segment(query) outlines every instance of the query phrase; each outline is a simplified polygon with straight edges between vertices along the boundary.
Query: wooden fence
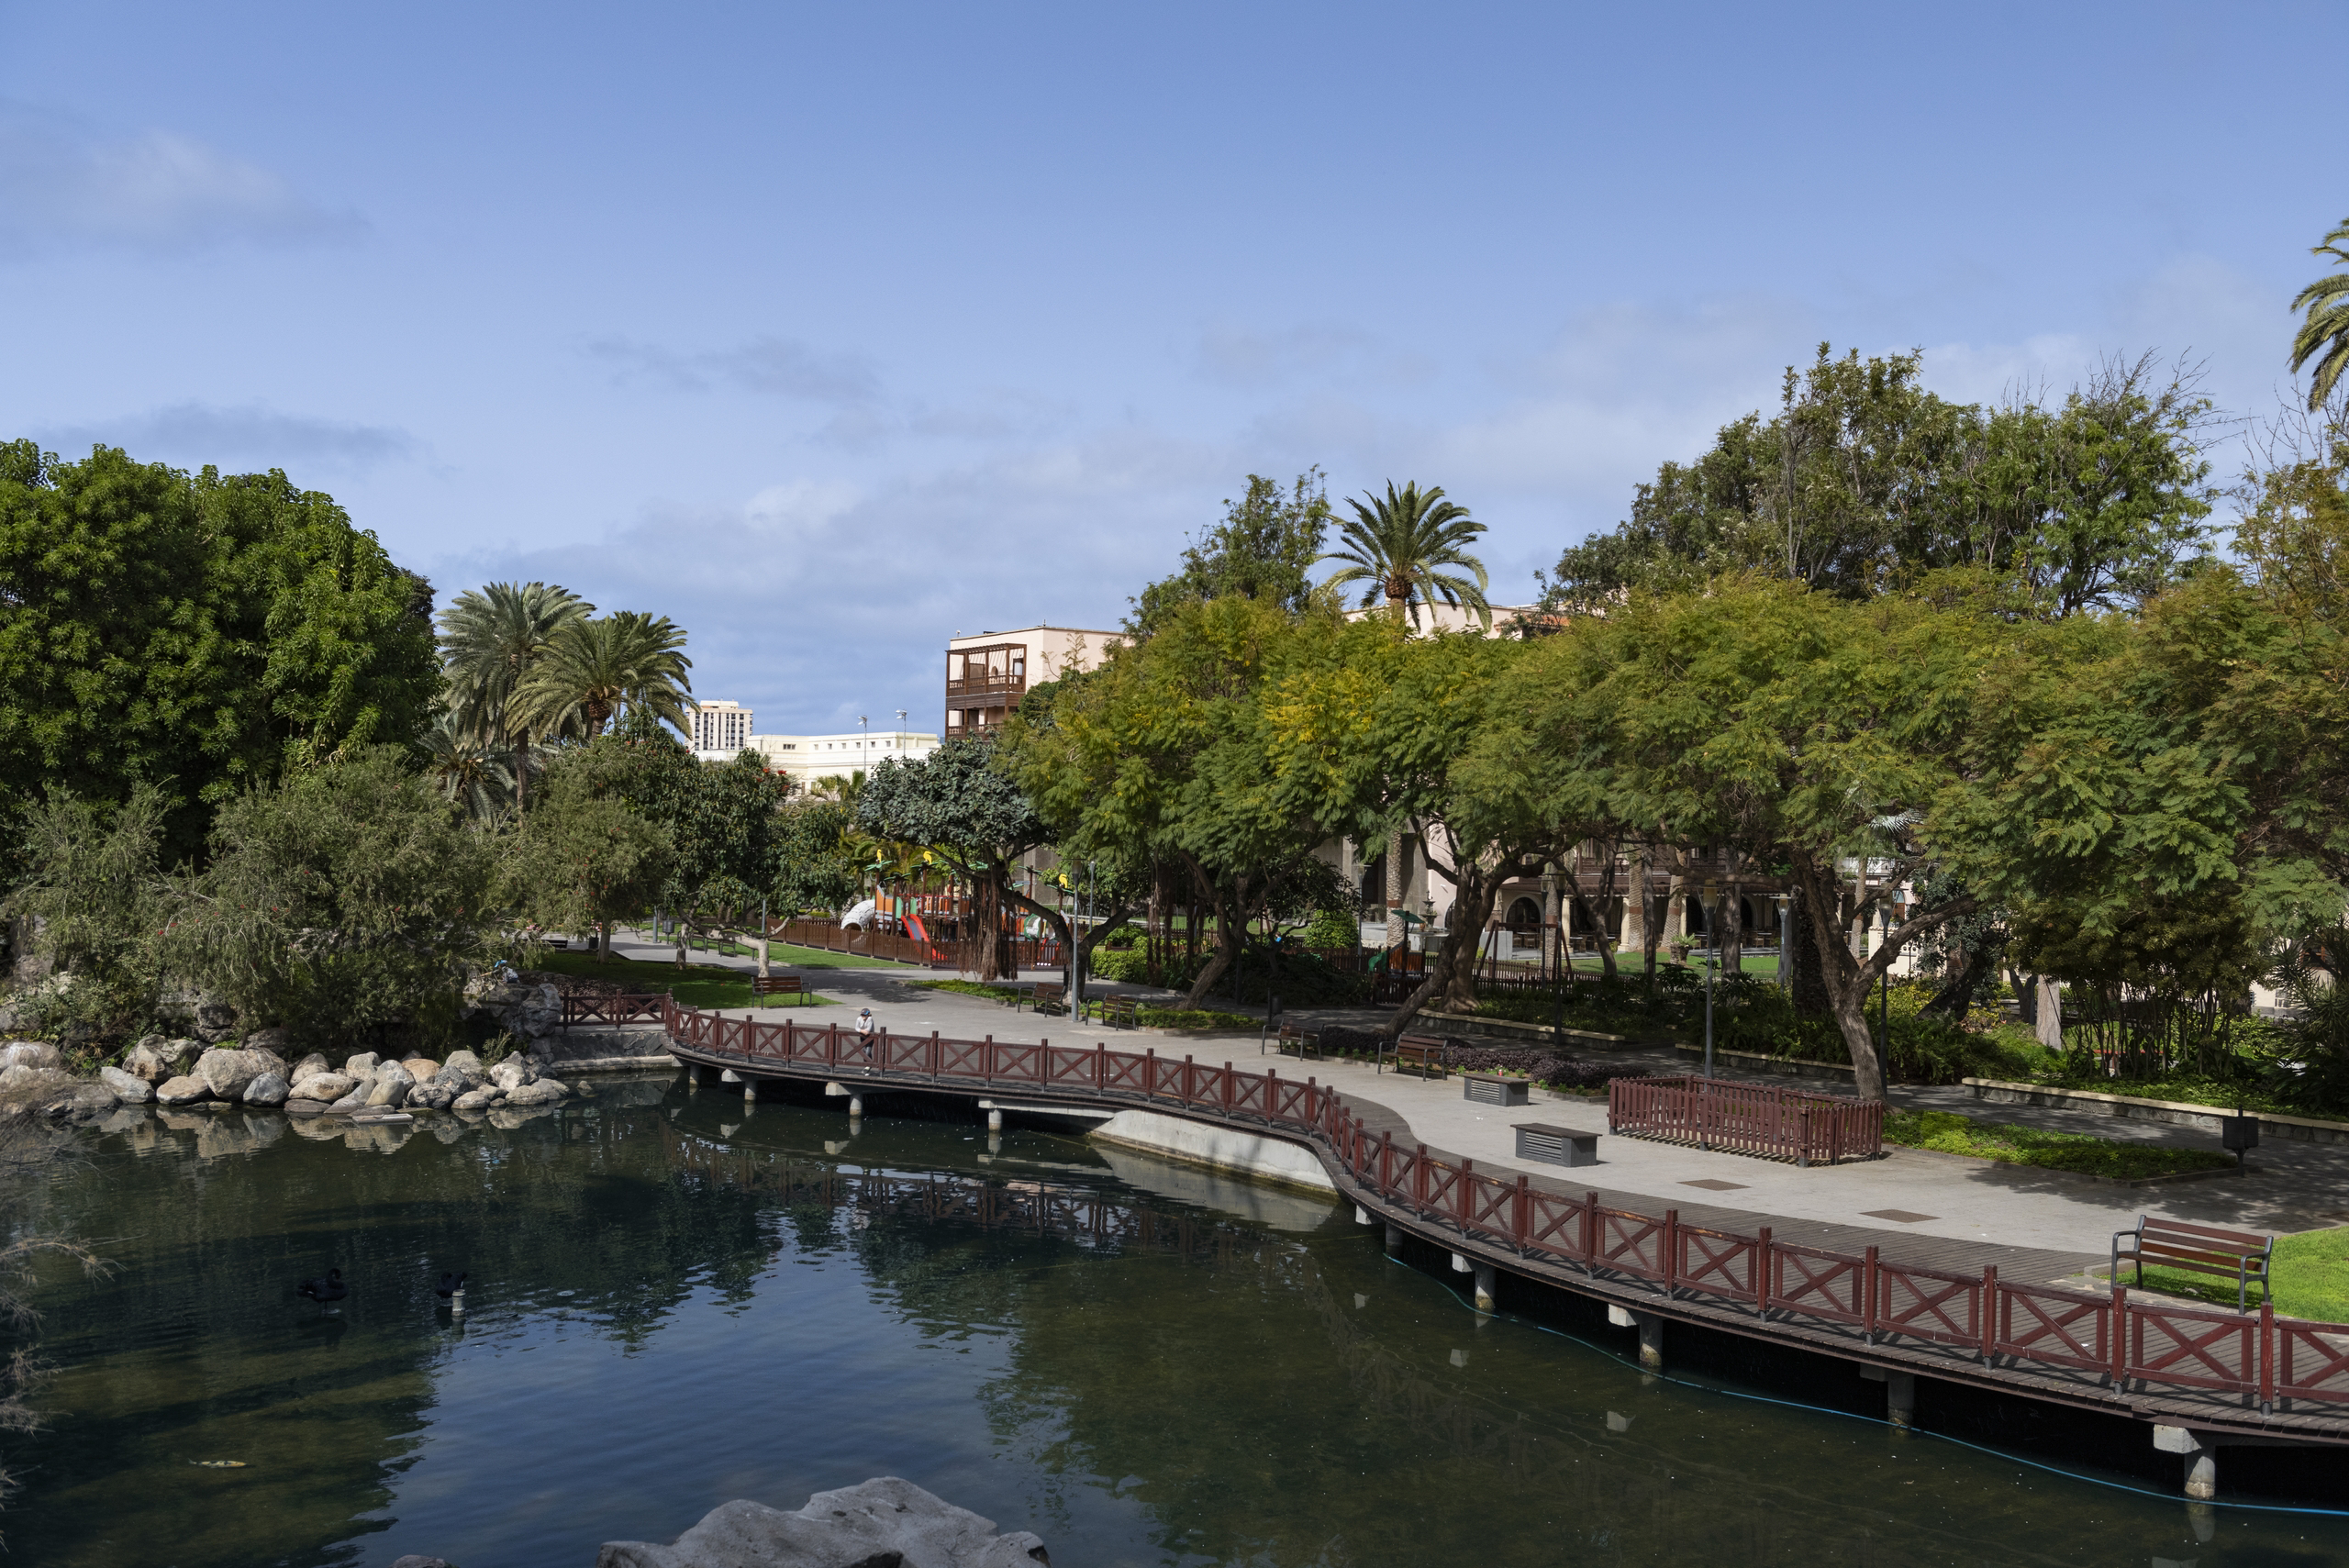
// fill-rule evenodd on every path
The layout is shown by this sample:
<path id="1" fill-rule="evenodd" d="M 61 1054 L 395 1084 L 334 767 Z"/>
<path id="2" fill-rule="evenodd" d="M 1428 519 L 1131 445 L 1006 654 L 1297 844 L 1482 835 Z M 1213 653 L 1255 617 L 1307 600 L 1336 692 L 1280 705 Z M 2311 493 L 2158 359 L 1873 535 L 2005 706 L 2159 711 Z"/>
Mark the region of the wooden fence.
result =
<path id="1" fill-rule="evenodd" d="M 1784 1087 L 1692 1076 L 1619 1078 L 1609 1082 L 1609 1118 L 1610 1133 L 1694 1145 L 1702 1149 L 1789 1160 L 1799 1165 L 1878 1156 L 1882 1151 L 1883 1103 Z"/>
<path id="2" fill-rule="evenodd" d="M 916 1087 L 1021 1088 L 1109 1105 L 1166 1105 L 1192 1116 L 1275 1130 L 1319 1149 L 1355 1187 L 1428 1223 L 1533 1261 L 1659 1284 L 1665 1292 L 1749 1305 L 1765 1317 L 1854 1326 L 1870 1344 L 1905 1340 L 1954 1347 L 1993 1369 L 2063 1368 L 2096 1372 L 2106 1385 L 2217 1391 L 2255 1402 L 2264 1412 L 2284 1400 L 2349 1403 L 2349 1324 L 2278 1321 L 2266 1303 L 2254 1314 L 2138 1304 L 2119 1285 L 2106 1294 L 2001 1281 L 1994 1265 L 1973 1274 L 1885 1262 L 1873 1246 L 1855 1255 L 1777 1240 L 1766 1226 L 1752 1236 L 1683 1223 L 1675 1207 L 1658 1215 L 1608 1207 L 1598 1196 L 1534 1189 L 1528 1175 L 1480 1173 L 1472 1161 L 1369 1133 L 1333 1087 L 1279 1074 L 1108 1049 L 853 1032 L 838 1026 L 736 1019 L 680 1006 L 665 995 L 655 1000 L 674 1048 L 755 1071 L 762 1065 Z"/>

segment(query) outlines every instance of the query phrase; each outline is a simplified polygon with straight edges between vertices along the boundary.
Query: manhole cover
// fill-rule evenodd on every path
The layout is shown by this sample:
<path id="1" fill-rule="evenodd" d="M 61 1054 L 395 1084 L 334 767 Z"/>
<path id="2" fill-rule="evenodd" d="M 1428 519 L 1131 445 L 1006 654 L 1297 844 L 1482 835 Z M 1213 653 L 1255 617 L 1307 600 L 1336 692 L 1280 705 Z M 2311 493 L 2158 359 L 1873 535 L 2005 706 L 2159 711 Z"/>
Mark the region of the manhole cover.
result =
<path id="1" fill-rule="evenodd" d="M 1906 1210 L 1889 1208 L 1881 1210 L 1863 1211 L 1865 1217 L 1903 1223 L 1912 1223 L 1935 1219 L 1935 1216 Z"/>

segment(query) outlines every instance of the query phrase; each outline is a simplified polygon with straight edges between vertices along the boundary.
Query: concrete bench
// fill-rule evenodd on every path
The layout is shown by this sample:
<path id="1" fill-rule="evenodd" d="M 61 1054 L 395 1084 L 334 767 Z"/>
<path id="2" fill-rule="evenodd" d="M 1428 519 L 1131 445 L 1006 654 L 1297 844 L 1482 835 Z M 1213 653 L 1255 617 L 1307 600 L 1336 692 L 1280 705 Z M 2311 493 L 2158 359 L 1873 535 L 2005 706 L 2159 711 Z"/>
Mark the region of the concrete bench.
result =
<path id="1" fill-rule="evenodd" d="M 1503 1106 L 1522 1106 L 1530 1104 L 1530 1080 L 1496 1074 L 1464 1072 L 1464 1100 Z"/>
<path id="2" fill-rule="evenodd" d="M 1546 1124 L 1515 1124 L 1515 1153 L 1519 1159 L 1572 1166 L 1598 1164 L 1597 1145 L 1600 1135 L 1595 1132 L 1583 1132 Z"/>

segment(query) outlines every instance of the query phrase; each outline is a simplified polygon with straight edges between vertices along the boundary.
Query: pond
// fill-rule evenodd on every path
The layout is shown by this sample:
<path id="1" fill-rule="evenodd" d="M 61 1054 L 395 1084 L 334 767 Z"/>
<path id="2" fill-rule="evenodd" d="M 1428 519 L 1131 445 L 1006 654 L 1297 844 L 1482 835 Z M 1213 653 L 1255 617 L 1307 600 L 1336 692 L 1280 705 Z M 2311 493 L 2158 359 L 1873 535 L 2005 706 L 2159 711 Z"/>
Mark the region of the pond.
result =
<path id="1" fill-rule="evenodd" d="M 1657 1380 L 1620 1360 L 1628 1340 L 1564 1307 L 1551 1321 L 1478 1318 L 1437 1273 L 1397 1263 L 1336 1204 L 1048 1133 L 875 1117 L 852 1136 L 837 1110 L 741 1101 L 664 1080 L 607 1087 L 596 1100 L 505 1127 L 440 1120 L 351 1131 L 240 1112 L 121 1116 L 47 1185 L 40 1221 L 95 1241 L 115 1268 L 104 1280 L 44 1275 L 50 1431 L 8 1442 L 27 1485 L 0 1520 L 13 1561 L 50 1565 L 382 1564 L 419 1551 L 473 1568 L 587 1568 L 605 1540 L 666 1540 L 734 1496 L 796 1509 L 814 1491 L 894 1473 L 1047 1542 L 1060 1568 L 1116 1564 L 1704 1563 L 2318 1563 L 2349 1559 L 2349 1518 L 2223 1507 L 2189 1517 L 2171 1471 L 2076 1444 L 2056 1468 L 1775 1398 L 1867 1408 L 1867 1389 L 1808 1370 L 1728 1362 Z M 330 1316 L 293 1287 L 339 1266 L 351 1293 Z M 443 1268 L 470 1274 L 462 1314 L 431 1292 Z M 2047 1461 L 2048 1433 L 2021 1420 L 2014 1432 Z"/>

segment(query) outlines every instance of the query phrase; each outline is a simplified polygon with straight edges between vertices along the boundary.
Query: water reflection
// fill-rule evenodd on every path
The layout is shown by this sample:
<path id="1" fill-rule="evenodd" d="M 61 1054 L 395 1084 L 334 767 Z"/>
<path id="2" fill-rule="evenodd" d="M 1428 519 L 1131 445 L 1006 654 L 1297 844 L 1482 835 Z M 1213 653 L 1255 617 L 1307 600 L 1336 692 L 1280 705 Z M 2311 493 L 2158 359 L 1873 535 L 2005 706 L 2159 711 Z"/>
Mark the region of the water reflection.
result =
<path id="1" fill-rule="evenodd" d="M 1653 1379 L 1552 1333 L 1467 1314 L 1441 1283 L 1382 1260 L 1372 1231 L 1327 1201 L 1038 1133 L 866 1118 L 851 1140 L 840 1114 L 653 1084 L 495 1123 L 435 1118 L 360 1129 L 231 1112 L 117 1117 L 48 1201 L 121 1265 L 108 1281 L 47 1285 L 59 1416 L 6 1532 L 17 1559 L 45 1563 L 383 1563 L 415 1550 L 468 1562 L 584 1568 L 604 1539 L 664 1539 L 732 1496 L 795 1507 L 813 1489 L 898 1473 L 1050 1542 L 1063 1562 L 2103 1562 L 2339 1561 L 2343 1521 L 2220 1512 L 2200 1541 L 2187 1510 L 1832 1417 L 1739 1401 Z M 336 1266 L 354 1288 L 334 1318 L 293 1296 L 293 1282 Z M 431 1294 L 443 1268 L 470 1273 L 464 1312 Z"/>

